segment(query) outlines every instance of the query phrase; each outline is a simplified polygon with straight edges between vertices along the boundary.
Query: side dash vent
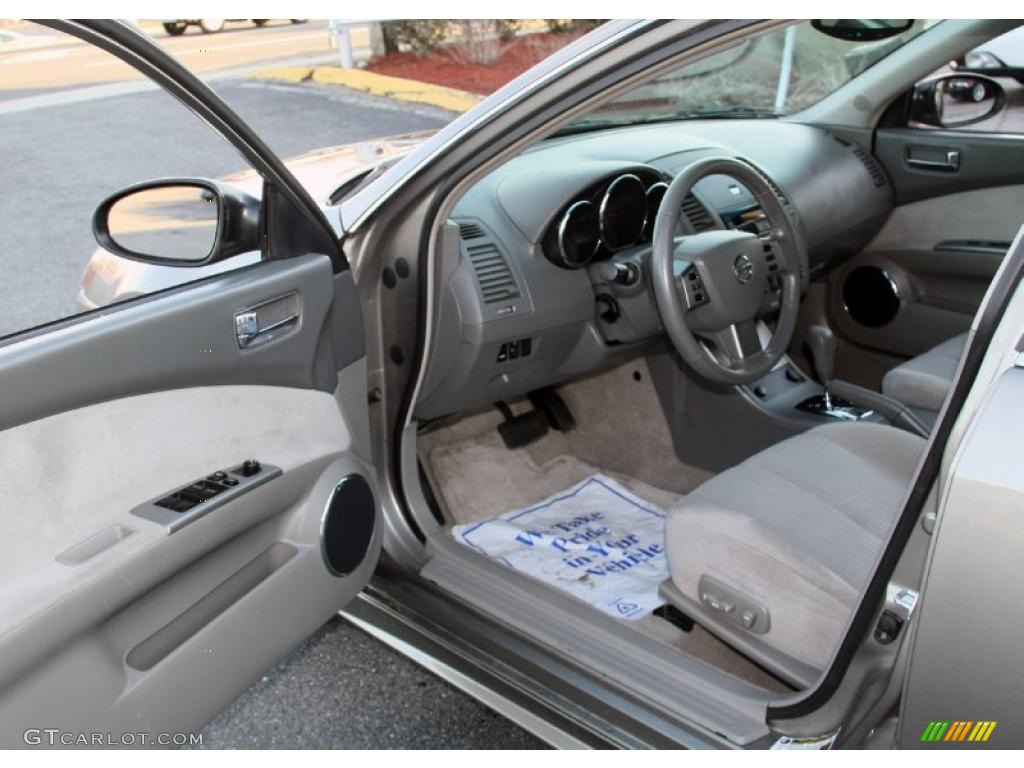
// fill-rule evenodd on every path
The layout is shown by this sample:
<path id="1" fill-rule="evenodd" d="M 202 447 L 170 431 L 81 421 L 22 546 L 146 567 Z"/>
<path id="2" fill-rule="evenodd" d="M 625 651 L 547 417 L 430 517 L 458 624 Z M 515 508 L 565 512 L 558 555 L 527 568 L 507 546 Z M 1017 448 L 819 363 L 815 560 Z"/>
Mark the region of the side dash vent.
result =
<path id="1" fill-rule="evenodd" d="M 682 205 L 682 210 L 694 232 L 700 233 L 718 228 L 713 218 L 691 191 L 684 199 Z"/>
<path id="2" fill-rule="evenodd" d="M 834 140 L 841 145 L 848 148 L 867 170 L 874 184 L 878 188 L 885 187 L 888 183 L 887 177 L 875 158 L 866 150 L 861 146 L 838 136 L 833 136 Z"/>
<path id="3" fill-rule="evenodd" d="M 492 242 L 483 242 L 477 245 L 466 246 L 466 251 L 473 265 L 476 276 L 485 304 L 519 298 L 521 295 L 514 277 L 504 256 Z"/>
<path id="4" fill-rule="evenodd" d="M 477 224 L 470 222 L 461 222 L 459 225 L 460 236 L 463 241 L 481 238 L 485 235 L 484 230 Z"/>
<path id="5" fill-rule="evenodd" d="M 877 162 L 866 150 L 859 146 L 854 145 L 852 149 L 853 154 L 857 157 L 867 170 L 874 184 L 878 189 L 887 186 L 887 178 Z"/>

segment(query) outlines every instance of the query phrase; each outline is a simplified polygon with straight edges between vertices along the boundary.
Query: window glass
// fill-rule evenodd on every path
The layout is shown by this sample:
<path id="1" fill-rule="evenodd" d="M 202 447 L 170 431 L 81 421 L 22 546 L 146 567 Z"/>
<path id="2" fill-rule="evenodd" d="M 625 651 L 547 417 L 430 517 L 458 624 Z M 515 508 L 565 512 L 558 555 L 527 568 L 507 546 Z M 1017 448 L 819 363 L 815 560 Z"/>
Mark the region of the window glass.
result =
<path id="1" fill-rule="evenodd" d="M 0 195 L 0 336 L 156 291 L 259 260 L 259 253 L 242 255 L 214 267 L 184 268 L 148 265 L 115 256 L 99 248 L 92 232 L 92 216 L 100 201 L 129 185 L 163 177 L 231 177 L 257 193 L 261 182 L 229 144 L 184 106 L 110 54 L 68 35 L 38 25 L 22 24 L 5 29 L 6 42 L 0 41 L 0 144 L 3 148 L 0 181 L 5 194 Z"/>
<path id="2" fill-rule="evenodd" d="M 778 116 L 796 113 L 816 103 L 931 26 L 932 22 L 918 20 L 906 31 L 894 37 L 874 42 L 852 42 L 825 35 L 806 21 L 774 30 L 668 72 L 606 103 L 575 124 L 579 126 L 721 116 Z"/>
<path id="3" fill-rule="evenodd" d="M 954 74 L 964 74 L 965 78 L 953 78 L 948 81 L 939 97 L 943 104 L 943 121 L 960 124 L 953 126 L 958 130 L 978 132 L 1024 133 L 1024 25 L 990 40 L 933 73 L 932 77 Z M 974 74 L 990 78 L 1003 90 L 998 96 L 989 85 L 965 77 Z M 937 127 L 915 122 L 914 126 L 926 129 Z"/>

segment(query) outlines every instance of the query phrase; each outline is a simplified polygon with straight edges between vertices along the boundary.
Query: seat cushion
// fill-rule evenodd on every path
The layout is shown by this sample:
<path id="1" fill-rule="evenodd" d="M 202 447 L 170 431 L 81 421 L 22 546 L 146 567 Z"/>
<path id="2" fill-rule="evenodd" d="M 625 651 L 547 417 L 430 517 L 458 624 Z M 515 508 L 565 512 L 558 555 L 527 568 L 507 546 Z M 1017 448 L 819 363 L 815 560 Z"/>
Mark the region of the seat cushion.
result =
<path id="1" fill-rule="evenodd" d="M 698 587 L 702 576 L 708 576 L 768 611 L 769 629 L 764 633 L 749 637 L 811 667 L 823 668 L 837 645 L 900 510 L 926 441 L 894 427 L 867 423 L 843 422 L 823 426 L 776 444 L 706 482 L 671 509 L 666 525 L 666 546 L 671 578 L 676 588 L 706 611 L 704 624 L 713 631 L 720 616 L 701 602 Z"/>
<path id="2" fill-rule="evenodd" d="M 911 407 L 933 411 L 940 410 L 950 389 L 966 345 L 967 337 L 965 333 L 952 338 L 892 369 L 883 377 L 882 388 L 883 393 Z"/>

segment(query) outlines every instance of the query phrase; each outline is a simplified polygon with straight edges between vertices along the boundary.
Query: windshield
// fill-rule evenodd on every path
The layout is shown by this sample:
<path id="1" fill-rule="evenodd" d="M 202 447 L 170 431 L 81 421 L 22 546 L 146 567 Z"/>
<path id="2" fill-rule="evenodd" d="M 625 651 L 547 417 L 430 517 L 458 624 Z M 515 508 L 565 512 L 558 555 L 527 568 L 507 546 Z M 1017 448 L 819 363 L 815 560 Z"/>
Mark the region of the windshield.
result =
<path id="1" fill-rule="evenodd" d="M 728 116 L 780 116 L 796 113 L 814 104 L 934 24 L 919 19 L 907 31 L 889 39 L 873 42 L 853 42 L 834 38 L 813 28 L 809 20 L 774 30 L 664 74 L 608 102 L 569 126 L 569 130 L 596 127 L 606 124 L 625 124 L 670 119 Z"/>

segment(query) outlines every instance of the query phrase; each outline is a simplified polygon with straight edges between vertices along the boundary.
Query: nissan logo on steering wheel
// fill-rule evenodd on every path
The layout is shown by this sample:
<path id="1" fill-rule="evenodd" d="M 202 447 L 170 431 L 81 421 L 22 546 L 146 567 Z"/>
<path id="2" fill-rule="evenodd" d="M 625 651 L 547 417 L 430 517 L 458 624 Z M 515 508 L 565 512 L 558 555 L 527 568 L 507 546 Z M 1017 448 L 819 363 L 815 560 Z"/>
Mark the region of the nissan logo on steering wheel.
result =
<path id="1" fill-rule="evenodd" d="M 746 284 L 750 283 L 753 277 L 754 267 L 750 258 L 746 255 L 742 253 L 735 258 L 733 268 L 734 273 L 737 280 L 740 284 Z"/>

